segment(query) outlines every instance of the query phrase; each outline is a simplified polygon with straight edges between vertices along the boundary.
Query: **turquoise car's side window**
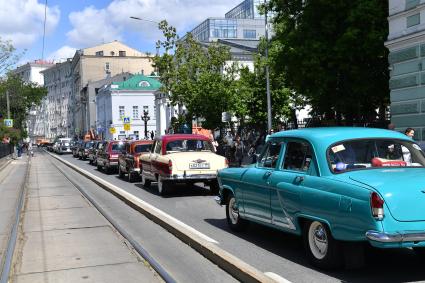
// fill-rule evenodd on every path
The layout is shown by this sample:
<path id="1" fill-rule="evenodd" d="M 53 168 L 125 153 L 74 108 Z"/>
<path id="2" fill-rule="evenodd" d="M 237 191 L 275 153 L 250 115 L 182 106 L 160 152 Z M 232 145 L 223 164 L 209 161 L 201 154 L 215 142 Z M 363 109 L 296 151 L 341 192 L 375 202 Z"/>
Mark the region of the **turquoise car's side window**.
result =
<path id="1" fill-rule="evenodd" d="M 266 144 L 266 148 L 258 163 L 257 164 L 258 167 L 267 168 L 275 168 L 279 159 L 279 155 L 281 150 L 282 142 L 270 142 Z"/>
<path id="2" fill-rule="evenodd" d="M 283 164 L 283 169 L 288 170 L 307 172 L 312 164 L 312 150 L 310 145 L 306 142 L 298 142 L 292 141 L 294 142 L 288 142 Z"/>

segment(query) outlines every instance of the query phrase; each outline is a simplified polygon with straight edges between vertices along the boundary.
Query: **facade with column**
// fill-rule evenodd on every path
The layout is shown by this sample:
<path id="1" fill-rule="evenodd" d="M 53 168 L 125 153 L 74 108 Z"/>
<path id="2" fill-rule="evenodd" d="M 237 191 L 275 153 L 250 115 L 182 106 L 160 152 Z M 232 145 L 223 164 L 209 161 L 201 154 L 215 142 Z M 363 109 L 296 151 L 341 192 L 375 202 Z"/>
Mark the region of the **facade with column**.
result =
<path id="1" fill-rule="evenodd" d="M 65 62 L 57 63 L 53 66 L 41 72 L 44 76 L 45 87 L 48 89 L 47 102 L 47 109 L 46 107 L 47 117 L 46 121 L 47 125 L 47 131 L 46 138 L 53 140 L 56 136 L 70 137 L 71 131 L 71 121 L 72 113 L 69 106 L 70 104 L 72 80 L 71 67 L 71 59 L 67 59 Z"/>
<path id="2" fill-rule="evenodd" d="M 391 92 L 391 122 L 396 125 L 396 130 L 403 131 L 408 127 L 415 128 L 415 135 L 414 139 L 420 141 L 425 141 L 425 0 L 389 0 L 389 33 L 388 38 L 385 44 L 390 51 L 389 58 L 390 79 L 389 84 Z"/>
<path id="3" fill-rule="evenodd" d="M 96 106 L 93 102 L 95 98 L 95 92 L 87 91 L 90 83 L 111 77 L 124 72 L 128 72 L 133 74 L 140 73 L 147 75 L 153 74 L 154 70 L 152 63 L 152 56 L 145 54 L 127 46 L 120 42 L 114 41 L 108 43 L 89 48 L 78 50 L 75 54 L 72 61 L 72 73 L 73 77 L 72 94 L 72 110 L 73 114 L 72 130 L 75 134 L 80 136 L 86 133 L 92 126 L 96 124 Z"/>
<path id="4" fill-rule="evenodd" d="M 161 85 L 159 81 L 154 77 L 139 74 L 131 77 L 127 80 L 122 82 L 114 82 L 100 89 L 96 97 L 96 108 L 98 125 L 104 129 L 101 133 L 100 136 L 106 139 L 122 139 L 126 138 L 141 139 L 145 139 L 145 124 L 142 118 L 145 111 L 150 120 L 147 123 L 148 138 L 152 130 L 156 135 L 157 129 L 157 122 L 156 124 L 157 110 L 155 104 L 155 96 L 158 92 Z M 124 128 L 124 117 L 130 117 L 130 131 Z M 111 128 L 115 129 L 115 133 L 111 133 Z"/>
<path id="5" fill-rule="evenodd" d="M 155 95 L 156 118 L 156 131 L 157 135 L 162 135 L 167 134 L 171 126 L 171 122 L 173 117 L 178 117 L 179 111 L 177 107 L 172 105 L 171 104 L 168 94 L 160 92 L 156 92 Z"/>

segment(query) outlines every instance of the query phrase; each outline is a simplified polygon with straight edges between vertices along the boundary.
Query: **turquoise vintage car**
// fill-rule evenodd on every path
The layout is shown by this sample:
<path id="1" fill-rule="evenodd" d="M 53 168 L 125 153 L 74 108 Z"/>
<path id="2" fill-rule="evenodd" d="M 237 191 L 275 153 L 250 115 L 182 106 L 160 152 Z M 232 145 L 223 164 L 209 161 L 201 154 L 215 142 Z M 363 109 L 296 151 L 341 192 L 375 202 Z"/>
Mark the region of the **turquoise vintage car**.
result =
<path id="1" fill-rule="evenodd" d="M 419 254 L 425 255 L 425 155 L 419 146 L 409 137 L 394 131 L 366 128 L 334 127 L 304 129 L 279 132 L 270 137 L 257 163 L 251 167 L 222 169 L 218 174 L 220 193 L 216 200 L 221 205 L 226 205 L 227 222 L 232 230 L 240 232 L 248 222 L 252 221 L 303 236 L 307 256 L 314 265 L 323 268 L 334 268 L 342 265 L 344 252 L 361 250 L 365 242 L 380 248 L 392 248 L 411 247 Z"/>

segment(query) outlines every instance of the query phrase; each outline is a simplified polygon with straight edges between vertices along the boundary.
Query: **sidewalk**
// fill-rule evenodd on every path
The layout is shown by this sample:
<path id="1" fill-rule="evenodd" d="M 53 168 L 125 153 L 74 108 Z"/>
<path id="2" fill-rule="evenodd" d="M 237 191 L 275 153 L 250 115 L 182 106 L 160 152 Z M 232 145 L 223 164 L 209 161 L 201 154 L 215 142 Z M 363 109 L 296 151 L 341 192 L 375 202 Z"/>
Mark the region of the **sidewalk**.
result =
<path id="1" fill-rule="evenodd" d="M 26 164 L 26 159 L 22 159 L 18 160 L 14 160 L 6 165 L 5 162 L 0 164 L 0 268 L 3 267 L 9 240 L 13 224 L 16 218 L 16 210 L 20 194 L 20 189 L 25 178 Z M 3 157 L 1 161 L 7 161 Z"/>
<path id="2" fill-rule="evenodd" d="M 13 282 L 112 282 L 159 282 L 163 280 L 126 246 L 123 239 L 106 220 L 54 166 L 49 162 L 48 157 L 36 153 L 31 162 L 24 207 L 24 211 L 21 217 L 21 224 L 14 259 Z"/>

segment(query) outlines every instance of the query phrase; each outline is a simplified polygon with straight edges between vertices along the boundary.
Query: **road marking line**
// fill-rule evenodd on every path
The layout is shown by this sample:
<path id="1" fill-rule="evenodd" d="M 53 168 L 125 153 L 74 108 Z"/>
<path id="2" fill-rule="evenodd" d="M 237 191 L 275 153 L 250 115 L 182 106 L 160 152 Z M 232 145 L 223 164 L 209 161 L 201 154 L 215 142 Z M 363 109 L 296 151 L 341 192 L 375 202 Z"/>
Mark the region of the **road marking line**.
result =
<path id="1" fill-rule="evenodd" d="M 148 208 L 165 217 L 172 221 L 178 225 L 202 238 L 207 241 L 216 244 L 220 243 L 199 231 L 177 219 L 161 210 L 126 191 L 91 173 L 81 168 L 78 169 L 85 172 L 84 173 L 100 181 L 101 182 L 105 183 L 109 186 L 114 188 L 119 194 L 125 195 L 129 198 L 143 206 L 148 207 Z M 67 161 L 61 158 L 63 161 L 68 162 L 73 165 L 77 166 Z"/>
<path id="2" fill-rule="evenodd" d="M 292 282 L 272 272 L 265 272 L 264 274 L 272 279 L 277 282 L 282 283 L 290 283 Z"/>

